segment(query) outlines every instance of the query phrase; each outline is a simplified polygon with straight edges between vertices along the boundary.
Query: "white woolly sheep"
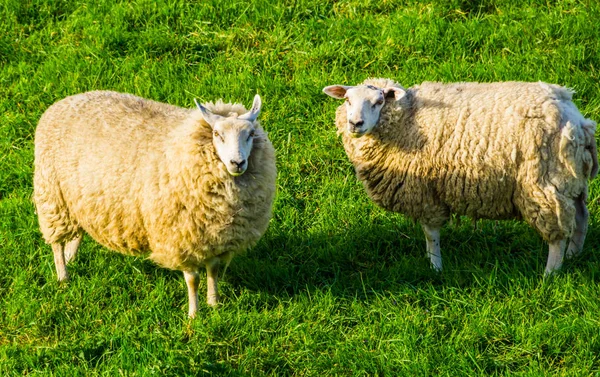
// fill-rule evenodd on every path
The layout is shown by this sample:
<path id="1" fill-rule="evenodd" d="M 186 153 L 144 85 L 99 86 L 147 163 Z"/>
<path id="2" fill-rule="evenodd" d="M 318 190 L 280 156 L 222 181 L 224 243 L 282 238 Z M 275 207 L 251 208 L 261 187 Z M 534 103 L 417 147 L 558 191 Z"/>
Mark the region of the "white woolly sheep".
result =
<path id="1" fill-rule="evenodd" d="M 228 263 L 234 255 L 254 245 L 266 230 L 272 213 L 276 175 L 274 148 L 257 120 L 261 106 L 261 98 L 256 94 L 251 111 L 238 104 L 208 103 L 203 106 L 197 103 L 198 109 L 186 109 L 125 94 L 106 91 L 95 91 L 68 97 L 52 105 L 40 118 L 35 137 L 34 199 L 43 236 L 52 247 L 59 281 L 68 279 L 66 264 L 74 257 L 84 231 L 102 245 L 125 254 L 144 255 L 162 267 L 182 271 L 187 285 L 189 302 L 189 316 L 194 318 L 198 305 L 199 268 L 204 265 L 207 271 L 207 303 L 212 306 L 218 303 L 217 275 L 220 261 Z"/>
<path id="2" fill-rule="evenodd" d="M 369 79 L 359 86 L 332 85 L 322 90 L 331 97 L 347 100 L 336 111 L 336 125 L 342 136 L 344 147 L 370 198 L 385 209 L 401 213 L 421 222 L 426 238 L 426 246 L 433 268 L 442 270 L 439 236 L 439 230 L 452 214 L 466 215 L 472 218 L 503 219 L 522 218 L 538 231 L 549 244 L 549 254 L 544 273 L 549 274 L 561 267 L 566 241 L 570 236 L 567 257 L 581 251 L 587 230 L 588 214 L 586 206 L 587 180 L 597 175 L 598 165 L 595 137 L 596 123 L 583 117 L 572 102 L 572 92 L 560 86 L 542 83 L 507 82 L 503 83 L 425 83 L 406 89 L 389 79 Z"/>

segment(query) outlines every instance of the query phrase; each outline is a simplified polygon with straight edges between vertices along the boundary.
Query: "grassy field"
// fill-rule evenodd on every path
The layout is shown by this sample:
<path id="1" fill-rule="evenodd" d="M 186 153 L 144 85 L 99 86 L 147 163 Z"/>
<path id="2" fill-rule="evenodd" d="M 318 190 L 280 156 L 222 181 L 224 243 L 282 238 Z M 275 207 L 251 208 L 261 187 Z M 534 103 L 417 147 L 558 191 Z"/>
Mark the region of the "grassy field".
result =
<path id="1" fill-rule="evenodd" d="M 439 275 L 430 270 L 420 227 L 402 216 L 382 211 L 368 200 L 347 159 L 333 125 L 336 102 L 320 92 L 329 84 L 355 84 L 371 76 L 391 77 L 407 87 L 425 81 L 455 81 L 544 80 L 576 89 L 575 101 L 584 115 L 600 121 L 600 3 L 592 0 L 433 0 L 249 1 L 109 0 L 3 0 L 0 4 L 0 332 L 0 375 L 80 376 L 213 375 L 327 376 L 394 375 L 506 375 L 583 376 L 600 374 L 600 188 L 598 182 L 591 183 L 589 236 L 581 256 L 566 263 L 562 273 L 545 280 L 542 275 L 548 249 L 534 230 L 521 222 L 457 221 L 441 230 L 445 272 Z M 57 285 L 51 250 L 41 238 L 31 200 L 34 129 L 41 114 L 52 103 L 68 95 L 95 89 L 118 90 L 190 108 L 195 97 L 205 101 L 221 98 L 250 105 L 254 93 L 261 93 L 264 102 L 261 120 L 277 150 L 278 188 L 274 217 L 267 233 L 256 247 L 233 261 L 221 285 L 223 304 L 217 311 L 201 305 L 197 320 L 188 321 L 185 283 L 180 273 L 158 268 L 147 260 L 114 254 L 87 238 L 70 269 L 72 279 L 67 286 Z"/>

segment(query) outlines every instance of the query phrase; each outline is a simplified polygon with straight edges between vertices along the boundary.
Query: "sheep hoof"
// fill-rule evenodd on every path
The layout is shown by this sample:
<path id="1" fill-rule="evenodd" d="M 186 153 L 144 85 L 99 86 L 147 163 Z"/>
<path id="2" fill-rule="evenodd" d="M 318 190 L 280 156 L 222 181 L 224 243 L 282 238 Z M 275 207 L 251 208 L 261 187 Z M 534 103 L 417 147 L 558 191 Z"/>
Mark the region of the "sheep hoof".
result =
<path id="1" fill-rule="evenodd" d="M 436 266 L 438 265 L 431 264 L 431 268 L 434 272 L 438 273 L 442 273 L 443 269 L 442 271 L 442 266 Z"/>
<path id="2" fill-rule="evenodd" d="M 551 270 L 546 269 L 544 273 L 544 278 L 550 278 L 558 275 L 559 271 L 560 271 L 559 269 Z"/>
<path id="3" fill-rule="evenodd" d="M 65 270 L 61 271 L 58 272 L 57 276 L 57 280 L 60 285 L 62 285 L 68 283 L 69 279 L 68 273 L 66 272 L 66 268 Z"/>

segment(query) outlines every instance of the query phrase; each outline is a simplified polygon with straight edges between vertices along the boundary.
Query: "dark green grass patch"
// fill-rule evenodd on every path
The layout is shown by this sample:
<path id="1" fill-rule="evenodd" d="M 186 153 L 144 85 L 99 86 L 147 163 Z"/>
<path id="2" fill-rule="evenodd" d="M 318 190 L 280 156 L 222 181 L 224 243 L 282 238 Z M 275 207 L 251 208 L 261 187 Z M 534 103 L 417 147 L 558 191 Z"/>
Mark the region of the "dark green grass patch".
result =
<path id="1" fill-rule="evenodd" d="M 368 200 L 347 159 L 332 123 L 337 103 L 320 92 L 329 84 L 354 84 L 372 76 L 391 77 L 407 87 L 425 81 L 458 81 L 543 80 L 576 89 L 575 101 L 585 116 L 600 120 L 600 5 L 594 1 L 577 0 L 479 1 L 354 0 L 334 1 L 95 1 L 6 0 L 0 6 L 0 258 L 0 375 L 80 376 L 111 375 L 383 375 L 597 375 L 600 371 L 599 206 L 600 190 L 596 181 L 590 185 L 590 228 L 584 251 L 550 279 L 542 276 L 548 249 L 536 232 L 521 222 L 454 220 L 442 230 L 443 274 L 430 271 L 420 226 L 401 216 L 383 211 Z M 273 221 L 261 242 L 247 253 L 234 259 L 221 284 L 223 303 L 217 311 L 201 305 L 197 320 L 186 319 L 187 297 L 182 274 L 158 268 L 146 260 L 113 254 L 86 237 L 78 257 L 70 266 L 71 281 L 58 285 L 50 249 L 40 238 L 32 198 L 33 131 L 45 108 L 67 95 L 98 89 L 118 90 L 191 108 L 194 97 L 206 102 L 220 98 L 249 105 L 257 91 L 263 98 L 262 122 L 277 150 L 278 190 Z"/>

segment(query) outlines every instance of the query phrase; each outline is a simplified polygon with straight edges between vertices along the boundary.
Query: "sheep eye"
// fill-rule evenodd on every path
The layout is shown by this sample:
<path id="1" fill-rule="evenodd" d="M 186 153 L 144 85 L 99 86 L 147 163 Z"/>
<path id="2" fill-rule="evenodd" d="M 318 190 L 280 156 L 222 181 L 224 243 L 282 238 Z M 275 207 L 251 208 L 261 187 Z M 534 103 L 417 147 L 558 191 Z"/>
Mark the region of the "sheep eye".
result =
<path id="1" fill-rule="evenodd" d="M 214 137 L 218 138 L 222 141 L 224 140 L 222 136 L 220 135 L 218 131 L 214 131 L 213 133 Z"/>
<path id="2" fill-rule="evenodd" d="M 346 102 L 349 104 L 347 105 L 351 105 L 350 101 L 346 96 L 345 101 Z"/>
<path id="3" fill-rule="evenodd" d="M 247 140 L 248 140 L 252 139 L 255 135 L 255 130 L 251 130 L 250 132 Z"/>

